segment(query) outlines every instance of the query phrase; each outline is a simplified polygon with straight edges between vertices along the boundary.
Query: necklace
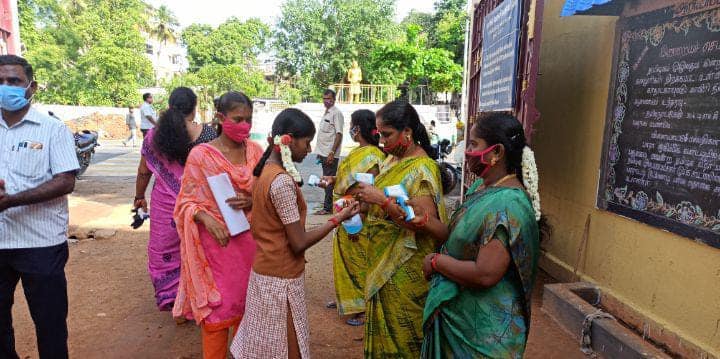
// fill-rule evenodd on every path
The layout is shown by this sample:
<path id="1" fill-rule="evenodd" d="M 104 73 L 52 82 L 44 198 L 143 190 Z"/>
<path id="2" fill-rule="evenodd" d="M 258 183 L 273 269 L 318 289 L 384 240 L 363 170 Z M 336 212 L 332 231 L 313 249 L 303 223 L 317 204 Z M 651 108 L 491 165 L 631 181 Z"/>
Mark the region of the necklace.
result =
<path id="1" fill-rule="evenodd" d="M 516 174 L 509 174 L 487 187 L 496 187 L 500 185 L 502 183 L 509 179 L 517 177 L 516 176 Z"/>

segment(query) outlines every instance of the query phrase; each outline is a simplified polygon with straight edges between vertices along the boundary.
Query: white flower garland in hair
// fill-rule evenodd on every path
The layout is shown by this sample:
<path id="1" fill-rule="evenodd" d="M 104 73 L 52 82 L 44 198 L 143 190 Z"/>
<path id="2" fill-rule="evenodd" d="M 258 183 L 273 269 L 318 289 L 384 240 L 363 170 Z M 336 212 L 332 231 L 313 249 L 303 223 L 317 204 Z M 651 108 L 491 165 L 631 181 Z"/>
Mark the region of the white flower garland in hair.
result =
<path id="1" fill-rule="evenodd" d="M 541 209 L 539 191 L 539 184 L 538 173 L 536 165 L 534 153 L 528 146 L 525 146 L 522 154 L 522 165 L 523 183 L 531 198 L 532 204 L 535 214 L 535 218 L 539 221 L 541 217 Z"/>
<path id="2" fill-rule="evenodd" d="M 300 174 L 296 168 L 292 160 L 292 154 L 290 149 L 288 145 L 291 140 L 290 135 L 285 135 L 281 136 L 277 135 L 279 136 L 275 136 L 273 140 L 274 144 L 280 148 L 282 163 L 284 168 L 297 184 L 298 183 L 302 182 L 302 178 Z"/>

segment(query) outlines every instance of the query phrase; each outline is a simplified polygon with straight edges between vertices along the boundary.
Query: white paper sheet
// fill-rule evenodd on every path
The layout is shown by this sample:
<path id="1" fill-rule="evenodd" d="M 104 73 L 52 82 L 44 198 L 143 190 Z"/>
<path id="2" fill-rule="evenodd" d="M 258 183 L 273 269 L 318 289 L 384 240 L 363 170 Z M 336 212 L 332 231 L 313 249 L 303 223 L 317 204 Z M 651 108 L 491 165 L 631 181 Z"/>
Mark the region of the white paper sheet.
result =
<path id="1" fill-rule="evenodd" d="M 235 210 L 226 203 L 227 198 L 235 197 L 236 193 L 230 181 L 230 179 L 227 173 L 224 173 L 206 178 L 218 206 L 227 226 L 231 236 L 237 235 L 250 229 L 250 226 L 248 221 L 242 210 Z"/>

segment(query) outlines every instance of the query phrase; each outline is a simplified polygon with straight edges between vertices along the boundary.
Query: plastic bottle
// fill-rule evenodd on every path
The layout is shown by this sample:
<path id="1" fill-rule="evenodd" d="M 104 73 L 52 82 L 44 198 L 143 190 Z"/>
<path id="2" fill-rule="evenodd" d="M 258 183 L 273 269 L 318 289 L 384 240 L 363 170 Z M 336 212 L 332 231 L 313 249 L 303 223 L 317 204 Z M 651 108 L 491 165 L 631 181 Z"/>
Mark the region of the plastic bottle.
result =
<path id="1" fill-rule="evenodd" d="M 316 175 L 310 175 L 308 178 L 307 184 L 310 186 L 315 187 L 317 187 L 320 183 L 321 182 L 320 177 L 319 177 Z"/>
<path id="2" fill-rule="evenodd" d="M 362 230 L 363 226 L 361 215 L 357 214 L 352 217 L 346 220 L 341 223 L 349 235 L 353 235 L 358 234 Z M 347 197 L 343 197 L 338 200 L 334 203 L 335 208 L 337 212 L 341 211 L 344 207 Z"/>

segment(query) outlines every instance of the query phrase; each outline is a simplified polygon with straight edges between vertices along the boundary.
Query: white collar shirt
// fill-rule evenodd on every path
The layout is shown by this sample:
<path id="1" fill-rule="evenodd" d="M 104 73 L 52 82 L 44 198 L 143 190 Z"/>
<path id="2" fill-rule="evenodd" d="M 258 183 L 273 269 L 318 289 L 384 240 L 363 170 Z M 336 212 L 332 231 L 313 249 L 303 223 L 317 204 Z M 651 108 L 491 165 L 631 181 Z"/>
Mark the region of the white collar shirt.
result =
<path id="1" fill-rule="evenodd" d="M 38 111 L 31 107 L 25 117 L 18 123 L 9 128 L 0 113 L 0 179 L 4 180 L 6 192 L 10 195 L 36 188 L 52 179 L 57 174 L 76 171 L 79 167 L 76 154 L 74 137 L 63 122 Z M 0 249 L 33 248 L 54 246 L 66 242 L 69 218 L 67 196 L 62 196 L 40 203 L 10 208 L 0 213 Z"/>

